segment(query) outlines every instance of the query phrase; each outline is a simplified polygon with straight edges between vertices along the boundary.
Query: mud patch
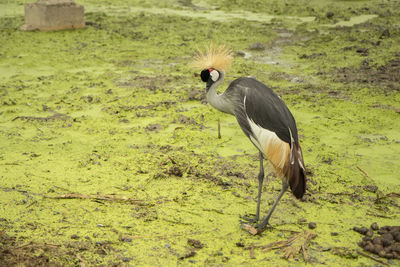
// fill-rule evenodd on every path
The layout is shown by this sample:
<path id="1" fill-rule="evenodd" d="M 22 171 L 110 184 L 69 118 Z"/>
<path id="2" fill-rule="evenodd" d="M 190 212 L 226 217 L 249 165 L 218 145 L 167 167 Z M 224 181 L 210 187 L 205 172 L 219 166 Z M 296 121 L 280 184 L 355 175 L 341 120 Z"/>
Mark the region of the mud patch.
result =
<path id="1" fill-rule="evenodd" d="M 359 83 L 364 85 L 368 85 L 376 87 L 382 87 L 388 90 L 400 91 L 400 77 L 399 73 L 400 65 L 400 57 L 398 54 L 397 57 L 389 61 L 384 65 L 379 66 L 375 65 L 371 66 L 368 60 L 364 60 L 361 64 L 359 68 L 349 67 L 338 68 L 336 76 L 334 79 L 336 82 L 349 83 Z"/>

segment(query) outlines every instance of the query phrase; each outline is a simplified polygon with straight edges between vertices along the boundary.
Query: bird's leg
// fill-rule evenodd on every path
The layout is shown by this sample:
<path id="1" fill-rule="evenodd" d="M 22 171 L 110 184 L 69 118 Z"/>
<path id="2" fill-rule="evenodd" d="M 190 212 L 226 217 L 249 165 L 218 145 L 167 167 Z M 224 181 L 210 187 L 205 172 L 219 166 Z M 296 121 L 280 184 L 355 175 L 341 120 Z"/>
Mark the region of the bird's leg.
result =
<path id="1" fill-rule="evenodd" d="M 277 205 L 279 201 L 282 197 L 288 188 L 289 185 L 288 184 L 285 179 L 282 183 L 282 188 L 275 202 L 266 216 L 262 219 L 261 223 L 257 224 L 256 229 L 257 227 L 258 231 L 261 231 L 268 225 L 269 221 L 270 218 Z"/>
<path id="2" fill-rule="evenodd" d="M 260 153 L 260 170 L 258 176 L 259 185 L 258 188 L 257 207 L 255 218 L 256 223 L 259 219 L 260 208 L 261 200 L 262 188 L 264 177 L 263 157 L 263 156 L 261 152 Z"/>
<path id="3" fill-rule="evenodd" d="M 264 177 L 263 157 L 263 155 L 260 151 L 260 170 L 258 175 L 258 179 L 259 183 L 258 189 L 257 206 L 255 218 L 242 217 L 242 219 L 243 219 L 251 223 L 255 223 L 259 221 L 260 208 L 261 200 L 262 188 Z"/>

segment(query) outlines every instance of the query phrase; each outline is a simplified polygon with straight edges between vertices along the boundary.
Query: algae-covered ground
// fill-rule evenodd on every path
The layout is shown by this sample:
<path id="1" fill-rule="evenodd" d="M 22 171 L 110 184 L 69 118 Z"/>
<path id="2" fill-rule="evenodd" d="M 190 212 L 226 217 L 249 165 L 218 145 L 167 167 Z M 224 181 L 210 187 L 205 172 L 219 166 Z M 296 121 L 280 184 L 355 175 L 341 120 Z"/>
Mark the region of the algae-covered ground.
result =
<path id="1" fill-rule="evenodd" d="M 0 0 L 0 266 L 24 265 L 133 266 L 137 265 L 262 266 L 311 265 L 348 266 L 399 265 L 399 260 L 379 258 L 357 247 L 362 235 L 352 230 L 354 226 L 399 225 L 400 219 L 400 10 L 398 1 L 268 0 L 203 1 L 179 0 L 151 1 L 131 0 L 127 1 L 87 0 L 76 1 L 85 7 L 86 29 L 52 32 L 26 32 L 19 30 L 23 22 L 23 1 Z M 204 86 L 195 70 L 189 64 L 196 50 L 211 43 L 225 44 L 235 52 L 234 62 L 221 91 L 235 78 L 251 75 L 273 88 L 284 100 L 296 118 L 308 175 L 308 190 L 302 202 L 286 193 L 270 221 L 272 228 L 255 237 L 240 228 L 240 216 L 255 213 L 257 192 L 258 152 L 239 128 L 234 117 L 216 111 L 205 102 Z M 287 260 L 283 249 L 264 249 L 271 242 L 284 241 L 294 234 L 305 231 L 317 236 Z M 264 186 L 262 212 L 266 213 L 280 190 L 280 182 L 267 168 L 267 181 Z M 218 139 L 218 122 L 222 133 Z"/>

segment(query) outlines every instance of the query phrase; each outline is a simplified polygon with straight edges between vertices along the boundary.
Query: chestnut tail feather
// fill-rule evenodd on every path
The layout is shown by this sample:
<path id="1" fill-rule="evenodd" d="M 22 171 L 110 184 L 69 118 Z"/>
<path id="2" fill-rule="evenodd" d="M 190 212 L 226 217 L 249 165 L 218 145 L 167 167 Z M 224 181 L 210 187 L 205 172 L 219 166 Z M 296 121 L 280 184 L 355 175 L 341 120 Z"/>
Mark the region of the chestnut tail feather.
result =
<path id="1" fill-rule="evenodd" d="M 291 151 L 289 164 L 287 172 L 287 178 L 292 192 L 296 198 L 301 199 L 304 194 L 306 190 L 306 176 L 302 154 L 302 151 L 300 145 L 297 147 L 293 141 Z"/>

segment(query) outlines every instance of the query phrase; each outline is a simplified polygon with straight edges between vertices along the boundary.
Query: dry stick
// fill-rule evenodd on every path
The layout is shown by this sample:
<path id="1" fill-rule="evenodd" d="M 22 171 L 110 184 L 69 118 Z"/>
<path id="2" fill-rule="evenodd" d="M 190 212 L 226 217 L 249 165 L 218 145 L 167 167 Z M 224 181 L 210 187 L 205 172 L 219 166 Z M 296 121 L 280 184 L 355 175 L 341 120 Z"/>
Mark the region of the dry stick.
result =
<path id="1" fill-rule="evenodd" d="M 367 215 L 376 217 L 385 218 L 392 218 L 392 217 L 384 215 L 374 213 L 370 212 L 366 212 Z"/>
<path id="2" fill-rule="evenodd" d="M 367 177 L 373 181 L 375 183 L 376 183 L 375 179 L 371 177 L 362 169 L 358 166 L 355 167 Z"/>
<path id="3" fill-rule="evenodd" d="M 308 262 L 308 257 L 306 249 L 304 244 L 303 243 L 301 247 L 303 256 L 305 262 Z"/>
<path id="4" fill-rule="evenodd" d="M 250 250 L 250 257 L 251 259 L 255 259 L 254 250 L 254 245 L 251 245 Z"/>
<path id="5" fill-rule="evenodd" d="M 144 201 L 142 200 L 134 199 L 123 197 L 119 197 L 106 195 L 102 196 L 95 196 L 80 194 L 75 193 L 71 193 L 69 194 L 65 194 L 57 196 L 43 196 L 47 198 L 58 199 L 87 199 L 100 200 L 117 201 L 135 203 L 139 203 Z"/>
<path id="6" fill-rule="evenodd" d="M 87 266 L 85 262 L 80 255 L 76 255 L 76 258 L 80 260 L 80 266 L 82 267 L 86 267 Z"/>
<path id="7" fill-rule="evenodd" d="M 124 236 L 124 238 L 126 238 L 128 237 L 132 239 L 140 239 L 147 238 L 145 239 L 160 238 L 165 239 L 167 238 L 180 236 L 195 235 L 203 233 L 207 233 L 213 231 L 211 230 L 207 231 L 200 231 L 185 233 L 180 233 L 168 235 L 169 234 L 161 234 L 151 235 L 133 236 Z"/>
<path id="8" fill-rule="evenodd" d="M 391 266 L 387 263 L 385 263 L 385 262 L 375 258 L 376 257 L 371 256 L 366 253 L 359 250 L 357 250 L 357 253 L 361 255 L 371 259 L 377 262 L 387 266 Z"/>
<path id="9" fill-rule="evenodd" d="M 220 133 L 221 128 L 220 123 L 220 119 L 218 119 L 218 139 L 221 139 L 221 131 Z"/>
<path id="10" fill-rule="evenodd" d="M 11 120 L 14 121 L 18 119 L 25 120 L 30 120 L 47 121 L 54 120 L 58 119 L 65 120 L 71 117 L 68 116 L 68 115 L 55 112 L 53 112 L 54 114 L 50 116 L 46 117 L 42 117 L 28 116 L 18 116 Z"/>

